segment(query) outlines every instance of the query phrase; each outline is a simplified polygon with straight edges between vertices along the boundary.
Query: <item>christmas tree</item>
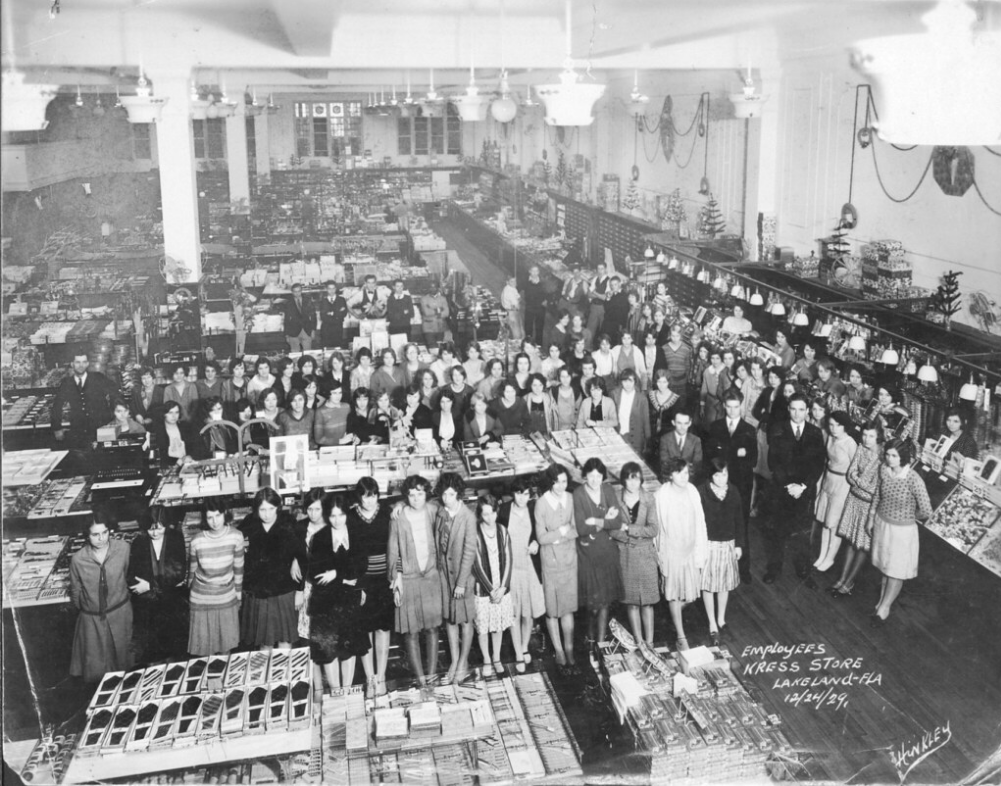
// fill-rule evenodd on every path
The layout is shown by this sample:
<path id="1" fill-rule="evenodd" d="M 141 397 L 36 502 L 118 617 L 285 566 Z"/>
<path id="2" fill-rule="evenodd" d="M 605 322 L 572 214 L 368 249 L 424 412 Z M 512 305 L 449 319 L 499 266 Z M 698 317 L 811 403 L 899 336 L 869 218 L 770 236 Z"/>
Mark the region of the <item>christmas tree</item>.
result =
<path id="1" fill-rule="evenodd" d="M 624 212 L 632 212 L 639 206 L 639 195 L 638 190 L 634 181 L 630 181 L 629 185 L 622 201 L 622 207 Z"/>
<path id="2" fill-rule="evenodd" d="M 950 326 L 952 316 L 961 310 L 961 304 L 962 296 L 959 290 L 958 277 L 963 273 L 950 270 L 941 277 L 941 282 L 931 299 L 930 304 L 932 310 L 942 315 L 946 326 Z"/>
<path id="3" fill-rule="evenodd" d="M 568 171 L 564 153 L 561 150 L 558 155 L 557 163 L 555 168 L 554 177 L 555 184 L 557 188 L 560 188 L 567 184 L 568 180 Z"/>
<path id="4" fill-rule="evenodd" d="M 714 238 L 723 232 L 726 226 L 726 223 L 720 212 L 718 204 L 713 194 L 710 192 L 708 196 L 708 203 L 700 209 L 698 231 L 701 236 L 709 238 Z"/>
<path id="5" fill-rule="evenodd" d="M 680 189 L 675 189 L 671 194 L 665 212 L 665 219 L 668 223 L 673 224 L 680 232 L 680 226 L 687 221 L 687 215 L 681 198 Z"/>

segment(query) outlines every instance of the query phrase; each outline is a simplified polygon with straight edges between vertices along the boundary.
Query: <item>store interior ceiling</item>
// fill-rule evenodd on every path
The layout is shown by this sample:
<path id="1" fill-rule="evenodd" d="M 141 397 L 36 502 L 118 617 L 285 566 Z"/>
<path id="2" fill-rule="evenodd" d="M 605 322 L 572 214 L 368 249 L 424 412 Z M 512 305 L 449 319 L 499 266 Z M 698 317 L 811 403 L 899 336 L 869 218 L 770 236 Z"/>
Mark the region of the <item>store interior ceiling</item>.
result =
<path id="1" fill-rule="evenodd" d="M 566 57 L 567 19 L 575 68 L 598 78 L 618 74 L 620 82 L 642 71 L 731 69 L 734 89 L 740 89 L 740 73 L 751 71 L 756 80 L 776 77 L 785 63 L 800 58 L 848 58 L 852 45 L 861 39 L 922 32 L 922 16 L 937 3 L 919 0 L 611 0 L 465 0 L 6 0 L 3 4 L 3 58 L 5 67 L 15 66 L 28 74 L 27 81 L 61 84 L 64 92 L 91 92 L 133 86 L 141 68 L 155 84 L 158 76 L 186 74 L 199 85 L 226 85 L 232 94 L 243 87 L 261 93 L 325 91 L 405 94 L 408 82 L 415 96 L 425 94 L 432 78 L 437 91 L 458 94 L 468 84 L 470 67 L 476 67 L 477 82 L 487 90 L 495 89 L 501 69 L 508 69 L 512 89 L 525 93 L 525 86 L 554 80 Z M 1001 2 L 980 0 L 971 4 L 983 31 L 1001 31 Z"/>

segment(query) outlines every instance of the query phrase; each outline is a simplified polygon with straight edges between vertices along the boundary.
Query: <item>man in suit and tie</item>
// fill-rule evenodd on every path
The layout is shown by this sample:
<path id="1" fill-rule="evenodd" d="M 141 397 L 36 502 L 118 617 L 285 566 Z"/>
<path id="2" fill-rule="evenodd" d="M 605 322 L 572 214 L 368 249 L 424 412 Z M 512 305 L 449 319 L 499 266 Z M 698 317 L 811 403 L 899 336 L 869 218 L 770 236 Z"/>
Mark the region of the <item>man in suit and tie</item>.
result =
<path id="1" fill-rule="evenodd" d="M 591 283 L 588 297 L 590 305 L 588 315 L 587 328 L 595 340 L 605 318 L 605 305 L 608 298 L 609 280 L 605 262 L 599 262 L 596 267 L 596 275 Z"/>
<path id="2" fill-rule="evenodd" d="M 768 562 L 764 582 L 773 583 L 781 573 L 786 542 L 795 536 L 793 543 L 793 561 L 799 578 L 809 578 L 810 567 L 809 540 L 816 487 L 826 465 L 826 451 L 823 435 L 819 428 L 807 422 L 808 405 L 805 396 L 797 392 L 788 401 L 789 421 L 783 422 L 773 434 L 769 444 L 768 464 L 773 474 L 771 505 L 765 531 L 765 542 Z"/>
<path id="3" fill-rule="evenodd" d="M 284 330 L 287 343 L 291 352 L 310 351 L 312 342 L 312 335 L 316 328 L 316 313 L 312 304 L 303 298 L 302 288 L 301 284 L 294 284 L 291 289 L 292 295 L 291 299 L 285 303 L 284 314 Z"/>
<path id="4" fill-rule="evenodd" d="M 637 378 L 634 370 L 628 367 L 619 374 L 619 388 L 614 391 L 612 396 L 618 415 L 619 430 L 624 441 L 642 458 L 651 434 L 649 407 L 645 397 L 637 389 Z"/>
<path id="5" fill-rule="evenodd" d="M 709 424 L 704 442 L 706 461 L 721 455 L 726 460 L 730 481 L 740 494 L 744 526 L 743 549 L 738 564 L 742 581 L 747 584 L 751 582 L 748 530 L 751 497 L 754 479 L 753 471 L 758 457 L 756 431 L 740 414 L 743 397 L 740 391 L 731 388 L 723 397 L 725 416 Z"/>
<path id="6" fill-rule="evenodd" d="M 74 355 L 72 363 L 72 374 L 61 381 L 51 408 L 51 426 L 54 438 L 58 442 L 67 441 L 68 446 L 80 449 L 88 446 L 97 438 L 97 429 L 110 421 L 112 416 L 112 405 L 116 392 L 110 380 L 102 373 L 89 370 L 89 362 L 86 352 Z M 68 409 L 68 428 L 63 425 L 64 409 Z"/>
<path id="7" fill-rule="evenodd" d="M 673 420 L 674 429 L 663 436 L 661 440 L 660 457 L 660 467 L 666 467 L 672 458 L 682 458 L 689 464 L 690 483 L 697 484 L 700 479 L 703 460 L 703 454 L 701 440 L 689 432 L 693 419 L 691 413 L 683 409 L 679 409 L 675 414 Z M 670 479 L 662 472 L 662 481 L 666 482 Z"/>
<path id="8" fill-rule="evenodd" d="M 579 266 L 571 266 L 571 276 L 567 278 L 563 286 L 559 307 L 565 310 L 572 316 L 577 315 L 586 316 L 588 293 L 587 283 Z"/>

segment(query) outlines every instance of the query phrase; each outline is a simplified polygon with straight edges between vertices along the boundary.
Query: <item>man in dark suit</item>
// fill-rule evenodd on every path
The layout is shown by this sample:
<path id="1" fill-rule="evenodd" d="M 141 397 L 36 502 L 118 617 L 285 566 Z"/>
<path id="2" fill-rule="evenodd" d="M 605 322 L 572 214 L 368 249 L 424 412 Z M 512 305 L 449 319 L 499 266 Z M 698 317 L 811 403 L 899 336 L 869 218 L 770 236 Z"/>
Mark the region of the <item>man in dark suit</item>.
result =
<path id="1" fill-rule="evenodd" d="M 621 286 L 621 279 L 617 276 L 613 276 L 610 281 L 607 301 L 604 308 L 604 318 L 602 331 L 611 337 L 613 346 L 619 342 L 622 333 L 626 328 L 630 307 L 628 296 Z"/>
<path id="2" fill-rule="evenodd" d="M 704 442 L 706 461 L 721 455 L 727 462 L 729 480 L 740 494 L 744 525 L 744 547 L 738 564 L 742 581 L 751 582 L 748 530 L 750 504 L 754 478 L 753 472 L 758 456 L 756 430 L 740 416 L 742 397 L 741 391 L 732 388 L 723 397 L 725 417 L 709 424 Z"/>
<path id="3" fill-rule="evenodd" d="M 386 314 L 388 330 L 390 334 L 405 334 L 410 340 L 412 322 L 414 315 L 414 303 L 412 298 L 405 290 L 405 286 L 402 280 L 398 279 L 393 282 L 393 294 L 388 298 Z"/>
<path id="4" fill-rule="evenodd" d="M 101 373 L 89 370 L 89 362 L 86 352 L 74 355 L 72 363 L 72 374 L 61 381 L 51 408 L 51 426 L 55 440 L 62 443 L 68 436 L 68 446 L 76 448 L 85 448 L 96 439 L 97 429 L 110 421 L 112 417 L 112 404 L 117 392 L 108 378 Z M 64 408 L 68 408 L 68 429 L 63 426 Z"/>
<path id="5" fill-rule="evenodd" d="M 320 321 L 320 343 L 323 348 L 344 348 L 344 324 L 348 311 L 346 300 L 341 295 L 335 282 L 331 281 L 326 283 L 326 295 L 319 303 L 318 310 Z"/>
<path id="6" fill-rule="evenodd" d="M 693 419 L 691 413 L 686 410 L 680 409 L 675 414 L 673 420 L 674 430 L 665 434 L 661 437 L 660 458 L 660 464 L 662 468 L 668 466 L 670 460 L 674 458 L 683 458 L 688 464 L 689 468 L 690 482 L 697 484 L 700 480 L 703 458 L 701 439 L 689 432 Z M 667 482 L 670 478 L 662 477 L 662 481 Z"/>
<path id="7" fill-rule="evenodd" d="M 292 295 L 291 299 L 285 303 L 284 312 L 284 333 L 291 352 L 307 351 L 311 349 L 312 335 L 316 327 L 316 313 L 313 305 L 303 298 L 302 288 L 301 284 L 294 284 L 291 289 Z"/>
<path id="8" fill-rule="evenodd" d="M 773 583 L 781 572 L 786 542 L 795 536 L 793 543 L 793 560 L 799 578 L 810 578 L 809 538 L 816 487 L 826 465 L 826 451 L 823 435 L 819 428 L 807 422 L 808 405 L 805 397 L 798 393 L 790 397 L 788 404 L 790 420 L 781 424 L 774 433 L 769 444 L 768 462 L 773 475 L 771 508 L 765 532 L 765 541 L 768 560 L 764 583 Z"/>

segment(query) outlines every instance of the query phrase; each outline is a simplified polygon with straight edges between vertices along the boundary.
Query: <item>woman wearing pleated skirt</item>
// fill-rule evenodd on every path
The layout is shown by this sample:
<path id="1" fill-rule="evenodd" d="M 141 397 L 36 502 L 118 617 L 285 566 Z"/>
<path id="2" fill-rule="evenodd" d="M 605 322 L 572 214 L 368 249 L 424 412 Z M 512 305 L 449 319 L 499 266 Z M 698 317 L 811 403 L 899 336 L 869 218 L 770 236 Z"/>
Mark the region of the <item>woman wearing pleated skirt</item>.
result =
<path id="1" fill-rule="evenodd" d="M 708 558 L 701 576 L 701 590 L 710 628 L 710 638 L 712 646 L 719 646 L 720 637 L 726 626 L 725 617 L 729 592 L 737 588 L 741 582 L 739 574 L 738 562 L 744 546 L 743 539 L 744 527 L 742 501 L 736 487 L 728 483 L 728 472 L 726 460 L 722 457 L 715 457 L 709 463 L 710 478 L 698 488 L 706 523 L 708 542 Z"/>

